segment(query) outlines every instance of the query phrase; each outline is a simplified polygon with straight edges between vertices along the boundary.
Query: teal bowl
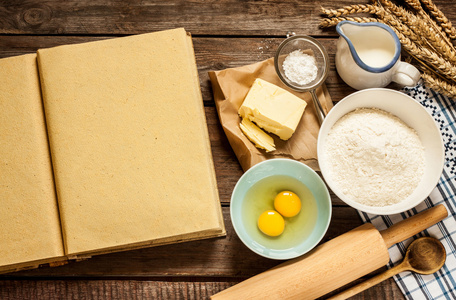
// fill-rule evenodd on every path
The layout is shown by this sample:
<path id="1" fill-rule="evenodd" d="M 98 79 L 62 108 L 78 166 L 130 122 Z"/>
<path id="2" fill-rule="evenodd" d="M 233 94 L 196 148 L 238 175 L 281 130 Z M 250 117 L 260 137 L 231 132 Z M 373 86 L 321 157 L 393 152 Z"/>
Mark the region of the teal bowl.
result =
<path id="1" fill-rule="evenodd" d="M 319 175 L 305 164 L 291 159 L 277 158 L 261 162 L 252 167 L 241 176 L 234 189 L 231 197 L 230 214 L 232 223 L 236 233 L 242 242 L 250 249 L 257 254 L 270 259 L 284 260 L 293 258 L 303 255 L 315 247 L 325 235 L 330 223 L 332 212 L 331 200 L 327 187 Z M 262 233 L 258 228 L 257 221 L 260 214 L 266 210 L 274 208 L 273 203 L 275 195 L 282 190 L 290 190 L 297 194 L 301 200 L 302 206 L 300 213 L 296 216 L 291 218 L 285 218 L 285 229 L 282 235 L 275 237 L 270 237 Z"/>

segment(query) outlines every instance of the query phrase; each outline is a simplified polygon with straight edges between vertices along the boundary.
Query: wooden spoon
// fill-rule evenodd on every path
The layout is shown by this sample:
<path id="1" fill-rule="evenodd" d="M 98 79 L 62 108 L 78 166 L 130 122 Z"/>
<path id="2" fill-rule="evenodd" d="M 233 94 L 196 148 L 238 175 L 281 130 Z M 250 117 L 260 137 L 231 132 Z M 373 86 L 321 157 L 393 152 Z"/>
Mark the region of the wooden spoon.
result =
<path id="1" fill-rule="evenodd" d="M 379 283 L 403 271 L 413 271 L 417 273 L 426 275 L 431 274 L 439 270 L 444 265 L 446 258 L 446 252 L 444 247 L 440 241 L 431 237 L 423 237 L 417 239 L 410 244 L 406 252 L 404 260 L 399 264 L 383 273 L 378 275 L 344 291 L 332 297 L 328 298 L 333 300 L 338 299 L 346 299 Z"/>

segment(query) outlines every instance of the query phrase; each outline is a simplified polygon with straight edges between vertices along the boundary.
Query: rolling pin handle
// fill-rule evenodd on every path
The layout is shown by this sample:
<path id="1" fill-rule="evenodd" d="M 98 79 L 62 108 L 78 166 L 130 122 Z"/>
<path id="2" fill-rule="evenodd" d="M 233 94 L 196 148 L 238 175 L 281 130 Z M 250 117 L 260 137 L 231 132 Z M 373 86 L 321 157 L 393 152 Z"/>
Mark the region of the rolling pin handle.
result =
<path id="1" fill-rule="evenodd" d="M 435 224 L 444 219 L 448 216 L 447 208 L 442 204 L 438 205 L 428 209 L 416 215 L 399 222 L 384 230 L 380 232 L 388 248 L 395 244 L 405 240 Z"/>

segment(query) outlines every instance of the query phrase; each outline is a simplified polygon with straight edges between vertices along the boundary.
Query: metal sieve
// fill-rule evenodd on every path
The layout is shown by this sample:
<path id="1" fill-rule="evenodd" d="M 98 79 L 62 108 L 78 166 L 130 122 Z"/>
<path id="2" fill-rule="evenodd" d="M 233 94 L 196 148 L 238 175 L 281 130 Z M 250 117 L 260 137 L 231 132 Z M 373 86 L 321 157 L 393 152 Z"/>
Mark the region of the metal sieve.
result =
<path id="1" fill-rule="evenodd" d="M 292 89 L 299 92 L 310 92 L 320 126 L 325 118 L 325 115 L 320 102 L 315 92 L 316 88 L 320 86 L 327 78 L 329 69 L 329 57 L 324 47 L 315 39 L 309 36 L 299 35 L 292 35 L 286 39 L 279 45 L 274 58 L 274 65 L 279 78 L 286 85 Z M 316 65 L 318 69 L 316 78 L 306 84 L 302 85 L 292 81 L 285 75 L 283 64 L 286 57 L 295 50 L 300 50 L 304 52 L 310 52 L 314 57 L 316 61 Z"/>

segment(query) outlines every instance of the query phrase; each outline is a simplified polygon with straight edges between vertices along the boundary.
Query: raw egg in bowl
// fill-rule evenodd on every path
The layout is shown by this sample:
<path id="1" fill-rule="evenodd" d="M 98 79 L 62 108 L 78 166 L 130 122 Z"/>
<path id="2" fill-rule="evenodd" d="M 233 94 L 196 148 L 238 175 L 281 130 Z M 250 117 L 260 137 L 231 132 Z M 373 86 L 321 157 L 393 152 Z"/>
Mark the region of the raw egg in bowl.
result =
<path id="1" fill-rule="evenodd" d="M 319 175 L 308 166 L 296 160 L 281 158 L 276 158 L 261 162 L 252 167 L 241 176 L 232 193 L 230 211 L 231 219 L 236 233 L 243 243 L 255 253 L 268 258 L 281 260 L 294 258 L 304 254 L 314 248 L 324 236 L 329 226 L 332 212 L 331 201 L 327 187 Z"/>

